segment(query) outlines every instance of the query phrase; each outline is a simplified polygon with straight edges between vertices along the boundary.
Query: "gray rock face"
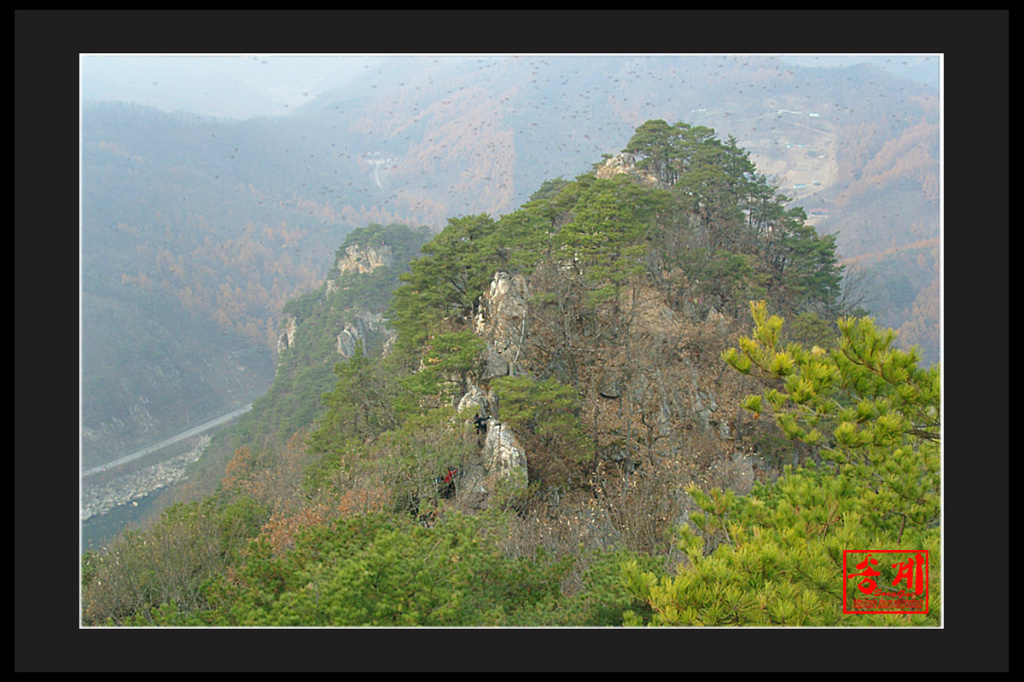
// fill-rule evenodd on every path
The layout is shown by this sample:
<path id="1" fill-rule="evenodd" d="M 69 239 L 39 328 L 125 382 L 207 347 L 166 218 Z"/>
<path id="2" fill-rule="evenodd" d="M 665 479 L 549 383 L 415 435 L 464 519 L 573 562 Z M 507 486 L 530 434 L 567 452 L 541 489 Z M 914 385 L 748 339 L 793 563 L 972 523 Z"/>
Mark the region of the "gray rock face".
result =
<path id="1" fill-rule="evenodd" d="M 622 174 L 626 174 L 638 180 L 643 184 L 652 187 L 668 187 L 653 174 L 648 171 L 635 168 L 635 158 L 629 153 L 622 153 L 610 158 L 596 170 L 596 177 L 605 179 Z"/>
<path id="2" fill-rule="evenodd" d="M 518 471 L 525 475 L 527 471 L 527 458 L 512 429 L 491 418 L 487 422 L 487 432 L 482 451 L 483 462 L 488 473 L 509 476 Z"/>
<path id="3" fill-rule="evenodd" d="M 297 327 L 297 322 L 296 318 L 289 316 L 286 323 L 284 332 L 279 336 L 277 348 L 278 354 L 279 356 L 282 351 L 290 347 L 294 344 Z"/>
<path id="4" fill-rule="evenodd" d="M 466 414 L 470 412 L 475 412 L 481 414 L 488 414 L 490 410 L 489 407 L 489 398 L 482 388 L 476 385 L 472 385 L 467 393 L 461 398 L 457 407 L 459 414 Z"/>
<path id="5" fill-rule="evenodd" d="M 526 332 L 528 305 L 528 290 L 526 278 L 500 271 L 493 276 L 489 289 L 481 298 L 475 324 L 475 332 L 486 344 L 486 356 L 479 381 L 486 382 L 492 378 L 517 374 L 517 364 L 521 355 Z M 477 473 L 474 490 L 482 501 L 500 481 L 512 481 L 515 486 L 527 484 L 527 457 L 511 428 L 494 418 L 497 413 L 495 396 L 474 384 L 458 403 L 459 413 L 486 417 L 484 434 L 477 433 L 482 440 L 478 462 L 469 468 Z M 473 419 L 468 419 L 466 428 L 477 429 Z"/>
<path id="6" fill-rule="evenodd" d="M 500 271 L 494 275 L 488 291 L 482 297 L 476 321 L 476 332 L 487 344 L 487 356 L 482 380 L 516 374 L 516 364 L 520 357 L 526 332 L 528 289 L 525 277 Z"/>
<path id="7" fill-rule="evenodd" d="M 339 273 L 343 274 L 347 272 L 368 273 L 381 266 L 389 267 L 393 265 L 394 259 L 391 246 L 386 244 L 362 248 L 353 245 L 345 249 L 345 254 L 338 259 L 337 266 Z"/>
<path id="8" fill-rule="evenodd" d="M 347 323 L 336 339 L 336 350 L 343 357 L 347 358 L 352 356 L 359 341 L 365 342 L 369 335 L 383 328 L 384 324 L 383 316 L 378 313 L 360 312 L 351 322 Z"/>
<path id="9" fill-rule="evenodd" d="M 725 488 L 732 490 L 741 495 L 746 495 L 750 493 L 755 483 L 754 462 L 752 458 L 744 453 L 734 452 L 730 456 L 719 461 L 714 464 L 717 478 L 721 480 Z"/>
<path id="10" fill-rule="evenodd" d="M 469 390 L 460 400 L 458 406 L 460 414 L 464 417 L 463 426 L 467 433 L 476 433 L 478 450 L 463 463 L 463 480 L 459 495 L 466 507 L 481 510 L 489 505 L 495 493 L 502 490 L 506 493 L 525 488 L 528 478 L 527 457 L 512 429 L 490 416 L 495 414 L 495 398 L 479 386 L 471 385 Z"/>

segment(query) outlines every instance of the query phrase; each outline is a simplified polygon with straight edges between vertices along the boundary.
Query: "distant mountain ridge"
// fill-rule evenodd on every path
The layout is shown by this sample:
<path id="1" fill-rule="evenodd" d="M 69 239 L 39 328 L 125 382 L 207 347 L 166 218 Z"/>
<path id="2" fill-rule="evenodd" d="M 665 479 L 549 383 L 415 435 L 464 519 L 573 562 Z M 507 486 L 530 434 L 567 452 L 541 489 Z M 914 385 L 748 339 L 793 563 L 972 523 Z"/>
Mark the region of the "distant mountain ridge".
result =
<path id="1" fill-rule="evenodd" d="M 839 231 L 839 252 L 879 270 L 884 277 L 875 283 L 891 326 L 905 325 L 907 341 L 930 339 L 929 357 L 937 358 L 937 245 L 921 251 L 908 246 L 938 240 L 937 93 L 867 66 L 826 69 L 788 67 L 775 58 L 555 57 L 487 59 L 401 58 L 367 69 L 365 75 L 337 92 L 325 93 L 287 117 L 226 121 L 126 105 L 88 104 L 83 111 L 83 403 L 90 464 L 188 427 L 198 405 L 215 414 L 253 399 L 270 384 L 283 303 L 321 283 L 335 247 L 351 229 L 371 223 L 441 226 L 452 216 L 511 212 L 547 179 L 576 176 L 603 156 L 616 154 L 637 124 L 648 119 L 691 122 L 737 138 L 759 163 L 779 163 L 781 188 L 807 209 L 826 209 L 813 221 L 821 232 Z M 186 362 L 180 383 L 162 381 L 125 358 L 176 357 L 162 372 Z M 137 334 L 160 307 L 167 333 Z M 233 352 L 249 358 L 244 373 L 222 359 Z M 375 153 L 396 161 L 386 167 L 366 161 Z M 801 176 L 830 164 L 833 177 Z"/>

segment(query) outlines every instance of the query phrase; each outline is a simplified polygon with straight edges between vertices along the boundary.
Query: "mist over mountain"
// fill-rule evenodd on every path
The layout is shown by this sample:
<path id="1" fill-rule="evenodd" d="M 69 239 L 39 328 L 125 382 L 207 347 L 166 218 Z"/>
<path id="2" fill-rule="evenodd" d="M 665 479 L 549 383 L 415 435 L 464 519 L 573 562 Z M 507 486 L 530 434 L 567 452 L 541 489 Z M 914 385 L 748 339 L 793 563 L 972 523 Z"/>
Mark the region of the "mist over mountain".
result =
<path id="1" fill-rule="evenodd" d="M 941 564 L 928 574 L 932 612 L 848 614 L 835 558 L 845 546 L 915 547 L 938 554 L 942 540 L 941 377 L 938 360 L 940 100 L 935 88 L 866 63 L 820 66 L 758 56 L 420 56 L 368 62 L 337 87 L 289 94 L 287 115 L 223 118 L 131 102 L 85 101 L 82 113 L 83 450 L 85 466 L 95 466 L 231 410 L 237 421 L 197 446 L 179 442 L 181 465 L 166 473 L 102 471 L 83 532 L 81 612 L 83 626 L 439 626 L 578 627 L 636 625 L 941 626 Z M 925 351 L 904 354 L 865 312 Z M 108 541 L 125 510 L 143 527 Z"/>
<path id="2" fill-rule="evenodd" d="M 934 88 L 864 65 L 824 69 L 786 64 L 776 57 L 422 57 L 369 63 L 342 87 L 305 98 L 285 116 L 227 120 L 122 103 L 85 103 L 82 116 L 83 447 L 86 466 L 115 458 L 250 401 L 265 391 L 273 376 L 284 303 L 322 283 L 337 247 L 351 230 L 369 223 L 424 225 L 437 232 L 453 217 L 485 213 L 495 216 L 517 209 L 545 180 L 576 177 L 606 155 L 618 153 L 640 123 L 654 119 L 705 126 L 736 140 L 823 233 L 838 232 L 838 253 L 867 271 L 865 301 L 890 326 L 903 328 L 902 341 L 923 344 L 929 360 L 938 360 L 938 94 Z"/>

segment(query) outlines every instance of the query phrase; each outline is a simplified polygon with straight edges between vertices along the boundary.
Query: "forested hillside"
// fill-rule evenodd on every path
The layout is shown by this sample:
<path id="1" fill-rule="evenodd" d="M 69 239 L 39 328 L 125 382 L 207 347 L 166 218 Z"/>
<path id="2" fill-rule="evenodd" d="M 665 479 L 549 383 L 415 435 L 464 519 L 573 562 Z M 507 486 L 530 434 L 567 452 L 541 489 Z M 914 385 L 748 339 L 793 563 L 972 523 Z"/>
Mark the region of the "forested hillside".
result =
<path id="1" fill-rule="evenodd" d="M 623 144 L 645 120 L 685 121 L 733 138 L 822 235 L 834 235 L 838 252 L 861 285 L 857 297 L 885 325 L 901 329 L 897 345 L 921 344 L 928 363 L 938 360 L 938 97 L 934 88 L 902 81 L 870 66 L 826 70 L 793 66 L 773 57 L 553 57 L 395 57 L 338 90 L 322 93 L 286 117 L 234 120 L 206 118 L 120 103 L 85 103 L 82 117 L 83 462 L 90 467 L 253 401 L 271 384 L 284 303 L 321 285 L 335 249 L 352 229 L 372 224 L 426 226 L 437 233 L 452 216 L 503 215 L 517 210 L 545 180 L 574 178 Z"/>
<path id="2" fill-rule="evenodd" d="M 508 213 L 456 215 L 437 233 L 396 223 L 367 225 L 346 235 L 320 288 L 286 303 L 274 385 L 237 428 L 223 434 L 205 466 L 218 482 L 200 501 L 172 506 L 152 529 L 124 534 L 106 551 L 83 556 L 83 622 L 90 625 L 295 626 L 937 625 L 941 622 L 939 494 L 939 368 L 923 369 L 920 351 L 898 351 L 892 334 L 875 326 L 847 286 L 835 235 L 822 235 L 736 141 L 706 126 L 652 118 L 621 139 L 621 151 L 592 159 L 589 172 L 540 182 L 528 201 Z M 929 610 L 917 615 L 847 614 L 842 550 L 867 547 L 930 552 Z"/>
<path id="3" fill-rule="evenodd" d="M 336 243 L 337 228 L 331 235 L 322 224 L 264 195 L 237 175 L 234 147 L 244 145 L 228 126 L 195 117 L 162 114 L 146 108 L 123 105 L 87 106 L 83 116 L 82 182 L 83 396 L 83 463 L 87 469 L 250 402 L 263 393 L 273 376 L 278 319 L 283 304 L 322 281 L 328 258 L 317 264 L 309 252 L 317 247 L 327 255 L 327 238 Z M 245 164 L 258 177 L 261 169 Z"/>

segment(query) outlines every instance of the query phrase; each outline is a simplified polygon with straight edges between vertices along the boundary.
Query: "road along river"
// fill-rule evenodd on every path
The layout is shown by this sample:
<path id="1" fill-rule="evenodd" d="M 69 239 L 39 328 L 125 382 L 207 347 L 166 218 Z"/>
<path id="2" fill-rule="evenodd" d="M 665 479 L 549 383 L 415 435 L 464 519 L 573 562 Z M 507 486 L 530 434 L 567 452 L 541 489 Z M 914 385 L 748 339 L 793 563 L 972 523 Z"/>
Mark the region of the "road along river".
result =
<path id="1" fill-rule="evenodd" d="M 127 463 L 169 446 L 180 441 L 221 425 L 248 411 L 253 407 L 251 403 L 244 407 L 205 423 L 146 448 L 91 469 L 82 471 L 82 479 L 97 474 Z"/>
<path id="2" fill-rule="evenodd" d="M 111 528 L 119 527 L 136 517 L 143 506 L 152 501 L 152 493 L 174 484 L 184 476 L 187 466 L 198 459 L 210 440 L 210 435 L 203 433 L 221 426 L 252 408 L 251 404 L 193 428 L 157 444 L 82 473 L 80 496 L 81 519 L 83 523 L 83 538 L 90 539 L 89 544 L 99 536 L 110 537 L 117 532 Z M 161 452 L 148 466 L 131 468 L 119 474 L 115 469 L 127 463 L 191 438 L 193 442 L 185 444 L 188 448 Z M 100 519 L 117 510 L 123 510 L 111 515 L 117 517 L 107 522 Z M 111 527 L 99 529 L 97 523 Z M 95 475 L 105 471 L 107 476 Z"/>

